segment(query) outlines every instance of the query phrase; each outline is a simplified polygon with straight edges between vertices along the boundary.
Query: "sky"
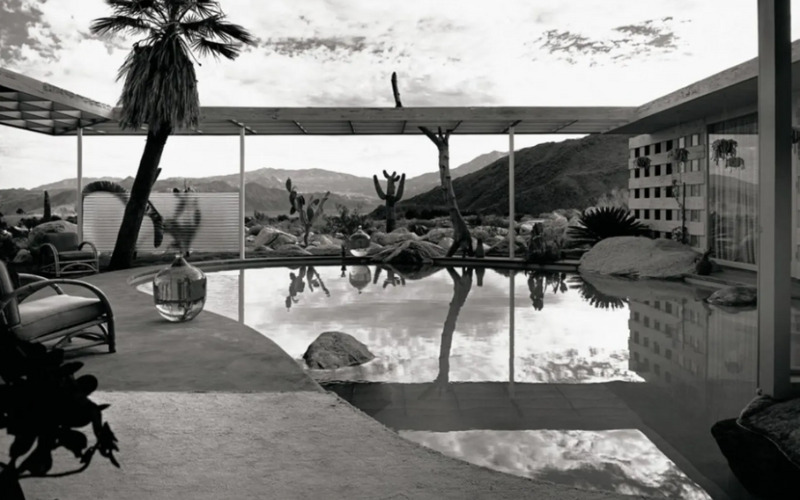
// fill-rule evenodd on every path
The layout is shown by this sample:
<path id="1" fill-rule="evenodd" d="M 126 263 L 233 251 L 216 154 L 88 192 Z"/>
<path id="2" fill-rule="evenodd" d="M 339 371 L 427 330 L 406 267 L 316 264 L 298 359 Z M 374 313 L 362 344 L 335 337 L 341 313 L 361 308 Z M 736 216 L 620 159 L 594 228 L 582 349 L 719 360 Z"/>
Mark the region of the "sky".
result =
<path id="1" fill-rule="evenodd" d="M 532 0 L 405 0 L 401 1 L 349 0 L 229 0 L 220 2 L 229 21 L 246 27 L 259 41 L 234 61 L 201 58 L 197 72 L 201 106 L 394 106 L 389 76 L 397 71 L 404 106 L 638 106 L 758 55 L 755 0 L 586 0 L 567 2 Z M 102 0 L 0 0 L 0 66 L 115 106 L 123 83 L 116 81 L 117 71 L 136 39 L 120 37 L 100 38 L 88 33 L 91 20 L 112 14 Z M 322 168 L 368 177 L 385 169 L 413 176 L 437 170 L 437 148 L 424 137 L 274 137 L 248 137 L 246 147 L 246 170 L 268 167 L 292 169 Z M 77 149 L 75 137 L 52 137 L 0 126 L 0 188 L 32 187 L 75 176 Z M 171 137 L 162 156 L 162 178 L 229 174 L 239 172 L 239 137 Z M 145 138 L 84 137 L 83 172 L 86 177 L 135 175 Z M 508 151 L 507 136 L 452 136 L 450 149 L 452 168 L 493 150 Z M 516 149 L 544 142 L 576 137 L 561 135 L 516 135 Z M 792 34 L 800 33 L 800 16 L 794 17 Z"/>

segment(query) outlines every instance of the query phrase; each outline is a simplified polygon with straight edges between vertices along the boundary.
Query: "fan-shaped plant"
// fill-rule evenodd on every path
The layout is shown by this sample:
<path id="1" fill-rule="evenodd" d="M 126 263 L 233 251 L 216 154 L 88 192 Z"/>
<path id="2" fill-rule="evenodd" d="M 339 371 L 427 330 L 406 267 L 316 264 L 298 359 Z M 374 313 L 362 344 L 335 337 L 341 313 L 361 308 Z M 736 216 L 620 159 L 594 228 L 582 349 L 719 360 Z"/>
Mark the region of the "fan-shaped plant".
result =
<path id="1" fill-rule="evenodd" d="M 578 225 L 568 228 L 568 234 L 572 241 L 578 244 L 594 244 L 605 238 L 621 236 L 639 236 L 644 235 L 649 231 L 648 227 L 635 219 L 627 209 L 619 207 L 596 207 L 585 210 L 579 218 Z"/>
<path id="2" fill-rule="evenodd" d="M 569 288 L 578 290 L 583 300 L 587 302 L 595 308 L 612 310 L 624 308 L 628 302 L 625 298 L 610 295 L 600 292 L 596 287 L 579 277 L 574 277 L 570 279 L 570 284 Z"/>
<path id="3" fill-rule="evenodd" d="M 737 140 L 731 139 L 718 139 L 713 142 L 711 146 L 712 155 L 712 159 L 717 166 L 720 160 L 725 160 L 736 157 L 738 144 Z"/>
<path id="4" fill-rule="evenodd" d="M 637 168 L 649 168 L 651 164 L 651 159 L 646 156 L 636 157 L 636 161 L 635 163 Z"/>

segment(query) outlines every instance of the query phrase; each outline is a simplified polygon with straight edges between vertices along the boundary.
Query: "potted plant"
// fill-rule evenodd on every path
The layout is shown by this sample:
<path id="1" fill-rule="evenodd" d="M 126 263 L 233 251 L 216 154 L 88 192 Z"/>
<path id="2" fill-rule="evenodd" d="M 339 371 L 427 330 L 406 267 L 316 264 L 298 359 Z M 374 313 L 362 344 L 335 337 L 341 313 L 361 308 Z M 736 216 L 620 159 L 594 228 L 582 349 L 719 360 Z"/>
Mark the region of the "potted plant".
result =
<path id="1" fill-rule="evenodd" d="M 718 139 L 713 142 L 711 146 L 712 154 L 712 158 L 716 165 L 718 165 L 720 160 L 727 160 L 736 157 L 737 148 L 738 144 L 736 140 L 730 139 Z M 743 159 L 741 163 L 743 167 Z M 732 163 L 738 163 L 737 161 Z M 726 165 L 727 166 L 733 166 L 731 165 Z"/>
<path id="2" fill-rule="evenodd" d="M 684 163 L 688 161 L 689 151 L 685 148 L 680 147 L 670 151 L 669 156 L 672 159 L 677 163 Z"/>
<path id="3" fill-rule="evenodd" d="M 637 168 L 649 168 L 651 164 L 651 161 L 649 157 L 645 156 L 642 156 L 637 158 L 635 163 Z"/>

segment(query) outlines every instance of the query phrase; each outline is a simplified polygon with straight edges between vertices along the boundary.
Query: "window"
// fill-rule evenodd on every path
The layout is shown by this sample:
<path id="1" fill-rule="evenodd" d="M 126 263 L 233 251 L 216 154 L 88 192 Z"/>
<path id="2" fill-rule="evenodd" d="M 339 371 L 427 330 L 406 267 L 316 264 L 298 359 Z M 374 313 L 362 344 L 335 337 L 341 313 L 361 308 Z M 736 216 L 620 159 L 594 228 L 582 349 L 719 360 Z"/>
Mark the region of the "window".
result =
<path id="1" fill-rule="evenodd" d="M 665 189 L 665 197 L 673 197 L 673 186 L 666 186 Z"/>
<path id="2" fill-rule="evenodd" d="M 672 359 L 672 350 L 670 349 L 666 349 L 665 352 L 665 358 L 669 360 Z"/>
<path id="3" fill-rule="evenodd" d="M 655 167 L 655 171 L 654 175 L 656 176 L 660 176 L 661 174 L 661 165 L 656 165 Z"/>
<path id="4" fill-rule="evenodd" d="M 639 342 L 639 333 L 638 331 L 634 331 L 633 334 L 633 341 L 638 344 Z"/>
<path id="5" fill-rule="evenodd" d="M 640 149 L 638 148 L 636 148 L 632 151 L 634 151 L 634 157 L 637 158 L 640 156 Z"/>
<path id="6" fill-rule="evenodd" d="M 650 177 L 650 170 L 649 168 L 645 168 L 644 171 L 644 177 Z"/>
<path id="7" fill-rule="evenodd" d="M 644 198 L 650 198 L 650 192 L 649 188 L 644 188 Z"/>
<path id="8" fill-rule="evenodd" d="M 654 210 L 654 219 L 657 220 L 661 220 L 661 215 L 660 217 L 661 210 L 655 209 Z"/>
<path id="9" fill-rule="evenodd" d="M 666 302 L 665 305 L 665 309 L 664 307 L 665 312 L 672 314 L 672 303 L 670 302 Z"/>
<path id="10" fill-rule="evenodd" d="M 665 171 L 666 169 L 666 175 L 671 175 L 673 172 L 672 165 L 671 163 L 667 163 L 666 166 Z"/>
<path id="11" fill-rule="evenodd" d="M 691 145 L 694 146 L 699 145 L 700 143 L 700 135 L 698 134 L 692 134 L 691 137 Z"/>
<path id="12" fill-rule="evenodd" d="M 658 342 L 654 342 L 653 349 L 656 354 L 660 354 L 660 346 Z"/>
<path id="13" fill-rule="evenodd" d="M 640 170 L 637 168 L 633 170 L 634 174 L 634 178 L 639 178 L 640 176 Z"/>
<path id="14" fill-rule="evenodd" d="M 654 366 L 654 372 L 656 375 L 660 375 L 661 369 L 660 370 L 660 365 L 657 363 L 655 363 Z"/>
<path id="15" fill-rule="evenodd" d="M 649 219 L 650 217 L 650 213 L 649 209 L 645 209 L 644 212 L 644 219 Z"/>
<path id="16" fill-rule="evenodd" d="M 679 148 L 683 148 L 686 146 L 686 142 L 685 137 L 680 137 L 678 140 L 678 146 Z"/>
<path id="17" fill-rule="evenodd" d="M 654 322 L 654 329 L 660 331 L 661 327 L 661 325 L 660 321 L 656 320 Z M 658 342 L 654 343 L 654 348 L 658 349 Z"/>
<path id="18" fill-rule="evenodd" d="M 654 301 L 653 307 L 658 310 L 660 310 L 660 305 L 661 305 L 659 300 L 655 300 L 657 301 Z"/>
<path id="19" fill-rule="evenodd" d="M 658 154 L 661 153 L 661 143 L 656 143 L 654 146 L 654 154 Z"/>
<path id="20" fill-rule="evenodd" d="M 648 337 L 644 337 L 642 346 L 643 345 L 645 347 L 649 347 L 650 343 L 649 339 Z"/>
<path id="21" fill-rule="evenodd" d="M 635 209 L 634 212 L 634 218 L 639 219 L 640 217 L 640 211 L 639 209 Z M 638 199 L 638 196 L 637 197 Z"/>
<path id="22" fill-rule="evenodd" d="M 649 156 L 650 154 L 650 146 L 648 145 L 646 146 L 644 146 L 644 154 L 645 156 Z"/>
<path id="23" fill-rule="evenodd" d="M 665 210 L 665 220 L 669 221 L 673 220 L 673 211 L 671 210 Z"/>
<path id="24" fill-rule="evenodd" d="M 639 188 L 635 188 L 634 191 L 634 198 L 636 199 L 640 198 L 640 190 Z"/>
<path id="25" fill-rule="evenodd" d="M 640 315 L 638 311 L 635 311 L 633 314 L 633 319 L 638 322 L 640 318 Z"/>
<path id="26" fill-rule="evenodd" d="M 666 151 L 669 151 L 673 149 L 673 140 L 670 140 L 666 141 Z"/>
<path id="27" fill-rule="evenodd" d="M 654 198 L 660 198 L 661 192 L 660 188 L 659 187 L 655 187 L 654 190 Z"/>

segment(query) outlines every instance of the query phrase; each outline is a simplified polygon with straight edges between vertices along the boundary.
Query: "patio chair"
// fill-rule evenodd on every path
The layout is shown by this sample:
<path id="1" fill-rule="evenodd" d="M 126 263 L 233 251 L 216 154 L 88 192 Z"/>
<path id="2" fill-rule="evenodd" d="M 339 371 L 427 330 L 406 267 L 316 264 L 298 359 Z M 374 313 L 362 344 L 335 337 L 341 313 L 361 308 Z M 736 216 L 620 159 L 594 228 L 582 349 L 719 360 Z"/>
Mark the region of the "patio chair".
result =
<path id="1" fill-rule="evenodd" d="M 20 274 L 20 283 L 30 282 L 15 288 L 4 262 L 0 261 L 0 321 L 4 322 L 9 331 L 19 339 L 29 342 L 46 344 L 50 348 L 61 348 L 65 350 L 71 350 L 106 344 L 110 352 L 115 352 L 115 335 L 113 311 L 105 294 L 98 288 L 86 282 L 69 279 L 46 279 L 36 275 Z M 89 290 L 94 296 L 88 297 L 65 294 L 61 285 L 67 285 Z M 50 287 L 56 295 L 39 294 L 42 298 L 35 298 L 36 293 Z M 73 343 L 73 338 L 85 340 Z M 96 331 L 89 331 L 94 326 Z"/>
<path id="2" fill-rule="evenodd" d="M 40 236 L 42 243 L 38 250 L 39 254 L 40 272 L 44 274 L 51 274 L 57 277 L 76 274 L 93 274 L 99 272 L 99 258 L 97 250 L 93 243 L 86 241 L 78 243 L 78 234 L 74 232 L 60 232 L 56 233 L 45 233 Z M 84 249 L 85 245 L 89 249 Z"/>

